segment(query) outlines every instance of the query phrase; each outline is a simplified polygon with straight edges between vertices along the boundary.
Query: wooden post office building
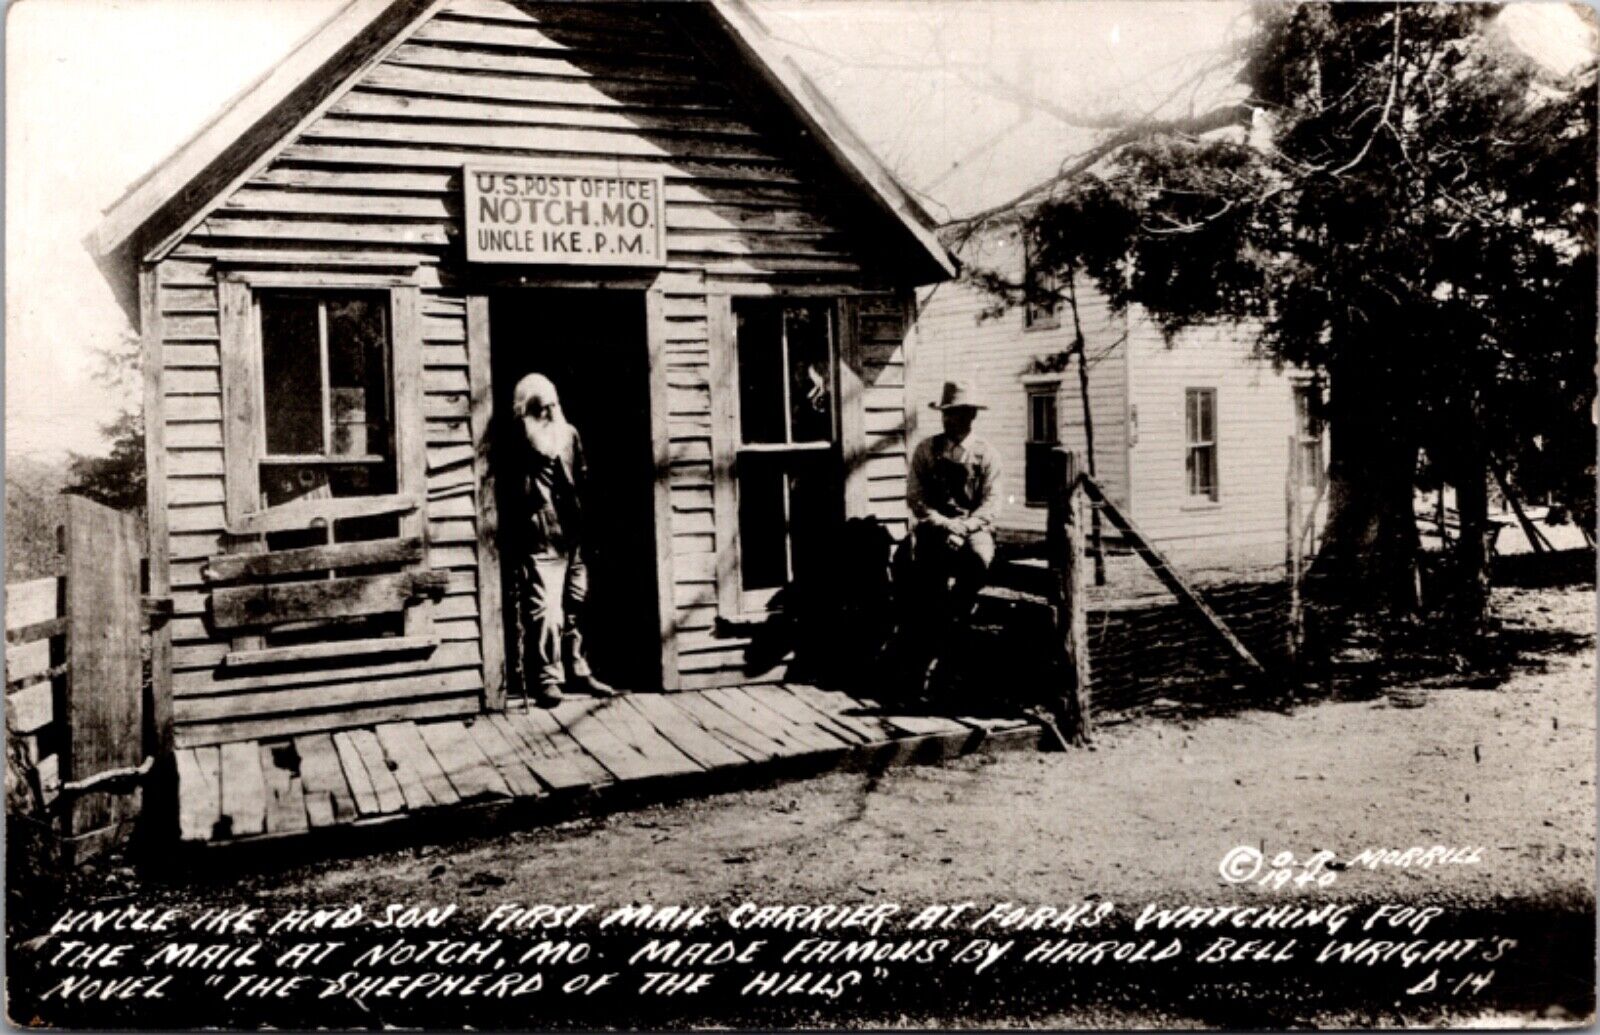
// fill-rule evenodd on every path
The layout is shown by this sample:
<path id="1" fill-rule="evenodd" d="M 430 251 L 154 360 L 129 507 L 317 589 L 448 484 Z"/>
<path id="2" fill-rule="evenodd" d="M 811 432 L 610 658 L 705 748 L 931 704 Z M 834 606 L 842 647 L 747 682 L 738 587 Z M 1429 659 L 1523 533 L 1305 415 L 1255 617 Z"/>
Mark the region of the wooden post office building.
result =
<path id="1" fill-rule="evenodd" d="M 782 678 L 746 648 L 795 572 L 825 556 L 842 520 L 871 515 L 903 528 L 907 409 L 904 343 L 915 286 L 951 277 L 955 267 L 920 210 L 736 0 L 647 5 L 470 0 L 353 0 L 110 209 L 90 243 L 144 337 L 152 592 L 171 596 L 175 611 L 156 647 L 157 725 L 164 743 L 182 748 L 499 709 L 506 699 L 509 565 L 498 536 L 511 387 L 529 371 L 548 374 L 584 438 L 592 475 L 591 652 L 601 677 L 638 689 L 704 688 Z"/>

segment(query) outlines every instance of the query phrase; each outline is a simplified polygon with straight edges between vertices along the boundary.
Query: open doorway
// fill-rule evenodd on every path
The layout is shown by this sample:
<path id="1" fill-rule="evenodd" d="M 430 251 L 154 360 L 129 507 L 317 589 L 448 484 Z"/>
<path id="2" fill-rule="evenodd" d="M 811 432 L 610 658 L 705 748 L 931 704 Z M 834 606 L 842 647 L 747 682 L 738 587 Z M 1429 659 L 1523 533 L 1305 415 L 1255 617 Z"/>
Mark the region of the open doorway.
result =
<path id="1" fill-rule="evenodd" d="M 636 291 L 521 288 L 501 291 L 491 297 L 491 355 L 496 421 L 491 456 L 505 465 L 519 454 L 510 446 L 521 431 L 510 410 L 514 384 L 527 373 L 544 373 L 557 387 L 565 417 L 581 434 L 588 472 L 582 525 L 590 583 L 582 628 L 588 655 L 598 678 L 619 688 L 645 690 L 661 688 L 653 492 L 654 469 L 649 406 L 649 358 L 643 293 Z M 496 471 L 505 590 L 504 610 L 508 640 L 516 635 L 513 589 L 516 532 L 507 526 L 516 519 L 512 493 L 515 472 L 500 466 Z"/>

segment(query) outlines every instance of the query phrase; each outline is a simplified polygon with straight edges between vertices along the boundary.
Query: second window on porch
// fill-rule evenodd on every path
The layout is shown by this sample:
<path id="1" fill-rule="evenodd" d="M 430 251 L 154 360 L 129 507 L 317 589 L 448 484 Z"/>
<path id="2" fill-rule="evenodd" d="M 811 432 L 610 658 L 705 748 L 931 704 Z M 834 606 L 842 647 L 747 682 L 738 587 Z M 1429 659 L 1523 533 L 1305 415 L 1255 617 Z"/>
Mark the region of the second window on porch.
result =
<path id="1" fill-rule="evenodd" d="M 734 305 L 739 403 L 735 475 L 737 480 L 740 590 L 745 610 L 762 607 L 818 554 L 842 508 L 842 483 L 838 466 L 838 428 L 832 303 L 737 299 Z"/>

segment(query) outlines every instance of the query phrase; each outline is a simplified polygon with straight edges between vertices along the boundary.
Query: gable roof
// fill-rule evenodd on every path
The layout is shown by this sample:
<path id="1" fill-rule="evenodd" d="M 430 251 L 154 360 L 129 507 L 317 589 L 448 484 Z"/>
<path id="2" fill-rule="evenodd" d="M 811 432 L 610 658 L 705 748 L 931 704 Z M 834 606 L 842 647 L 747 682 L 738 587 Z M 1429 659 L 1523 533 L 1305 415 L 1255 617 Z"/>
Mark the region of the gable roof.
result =
<path id="1" fill-rule="evenodd" d="M 132 309 L 137 292 L 135 273 L 139 260 L 191 226 L 281 144 L 306 125 L 357 76 L 444 5 L 445 0 L 349 0 L 329 20 L 305 37 L 286 58 L 241 92 L 172 155 L 138 180 L 110 207 L 86 243 L 123 305 Z M 953 276 L 958 266 L 937 237 L 933 221 L 796 65 L 774 47 L 762 23 L 742 0 L 699 0 L 694 6 L 710 15 L 704 22 L 720 33 L 765 90 L 795 118 L 828 163 L 908 236 L 912 252 L 928 260 L 930 280 Z"/>

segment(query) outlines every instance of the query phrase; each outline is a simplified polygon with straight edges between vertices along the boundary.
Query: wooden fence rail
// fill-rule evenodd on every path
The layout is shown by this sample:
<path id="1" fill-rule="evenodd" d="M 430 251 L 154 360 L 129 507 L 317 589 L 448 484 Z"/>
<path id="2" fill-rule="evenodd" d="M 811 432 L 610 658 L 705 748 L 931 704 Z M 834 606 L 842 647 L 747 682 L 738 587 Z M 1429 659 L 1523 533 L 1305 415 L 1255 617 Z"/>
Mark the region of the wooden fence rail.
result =
<path id="1" fill-rule="evenodd" d="M 45 807 L 53 806 L 60 789 L 59 728 L 56 723 L 55 698 L 70 666 L 66 653 L 65 582 L 59 575 L 6 586 L 6 707 L 7 731 L 34 783 L 33 790 Z"/>
<path id="2" fill-rule="evenodd" d="M 139 814 L 142 801 L 139 781 L 154 765 L 148 738 L 141 643 L 147 622 L 145 600 L 140 595 L 140 550 L 136 518 L 74 495 L 69 497 L 62 545 L 67 574 L 6 586 L 6 718 L 8 735 L 42 808 L 55 817 L 65 862 L 71 865 L 97 854 L 126 836 Z"/>

